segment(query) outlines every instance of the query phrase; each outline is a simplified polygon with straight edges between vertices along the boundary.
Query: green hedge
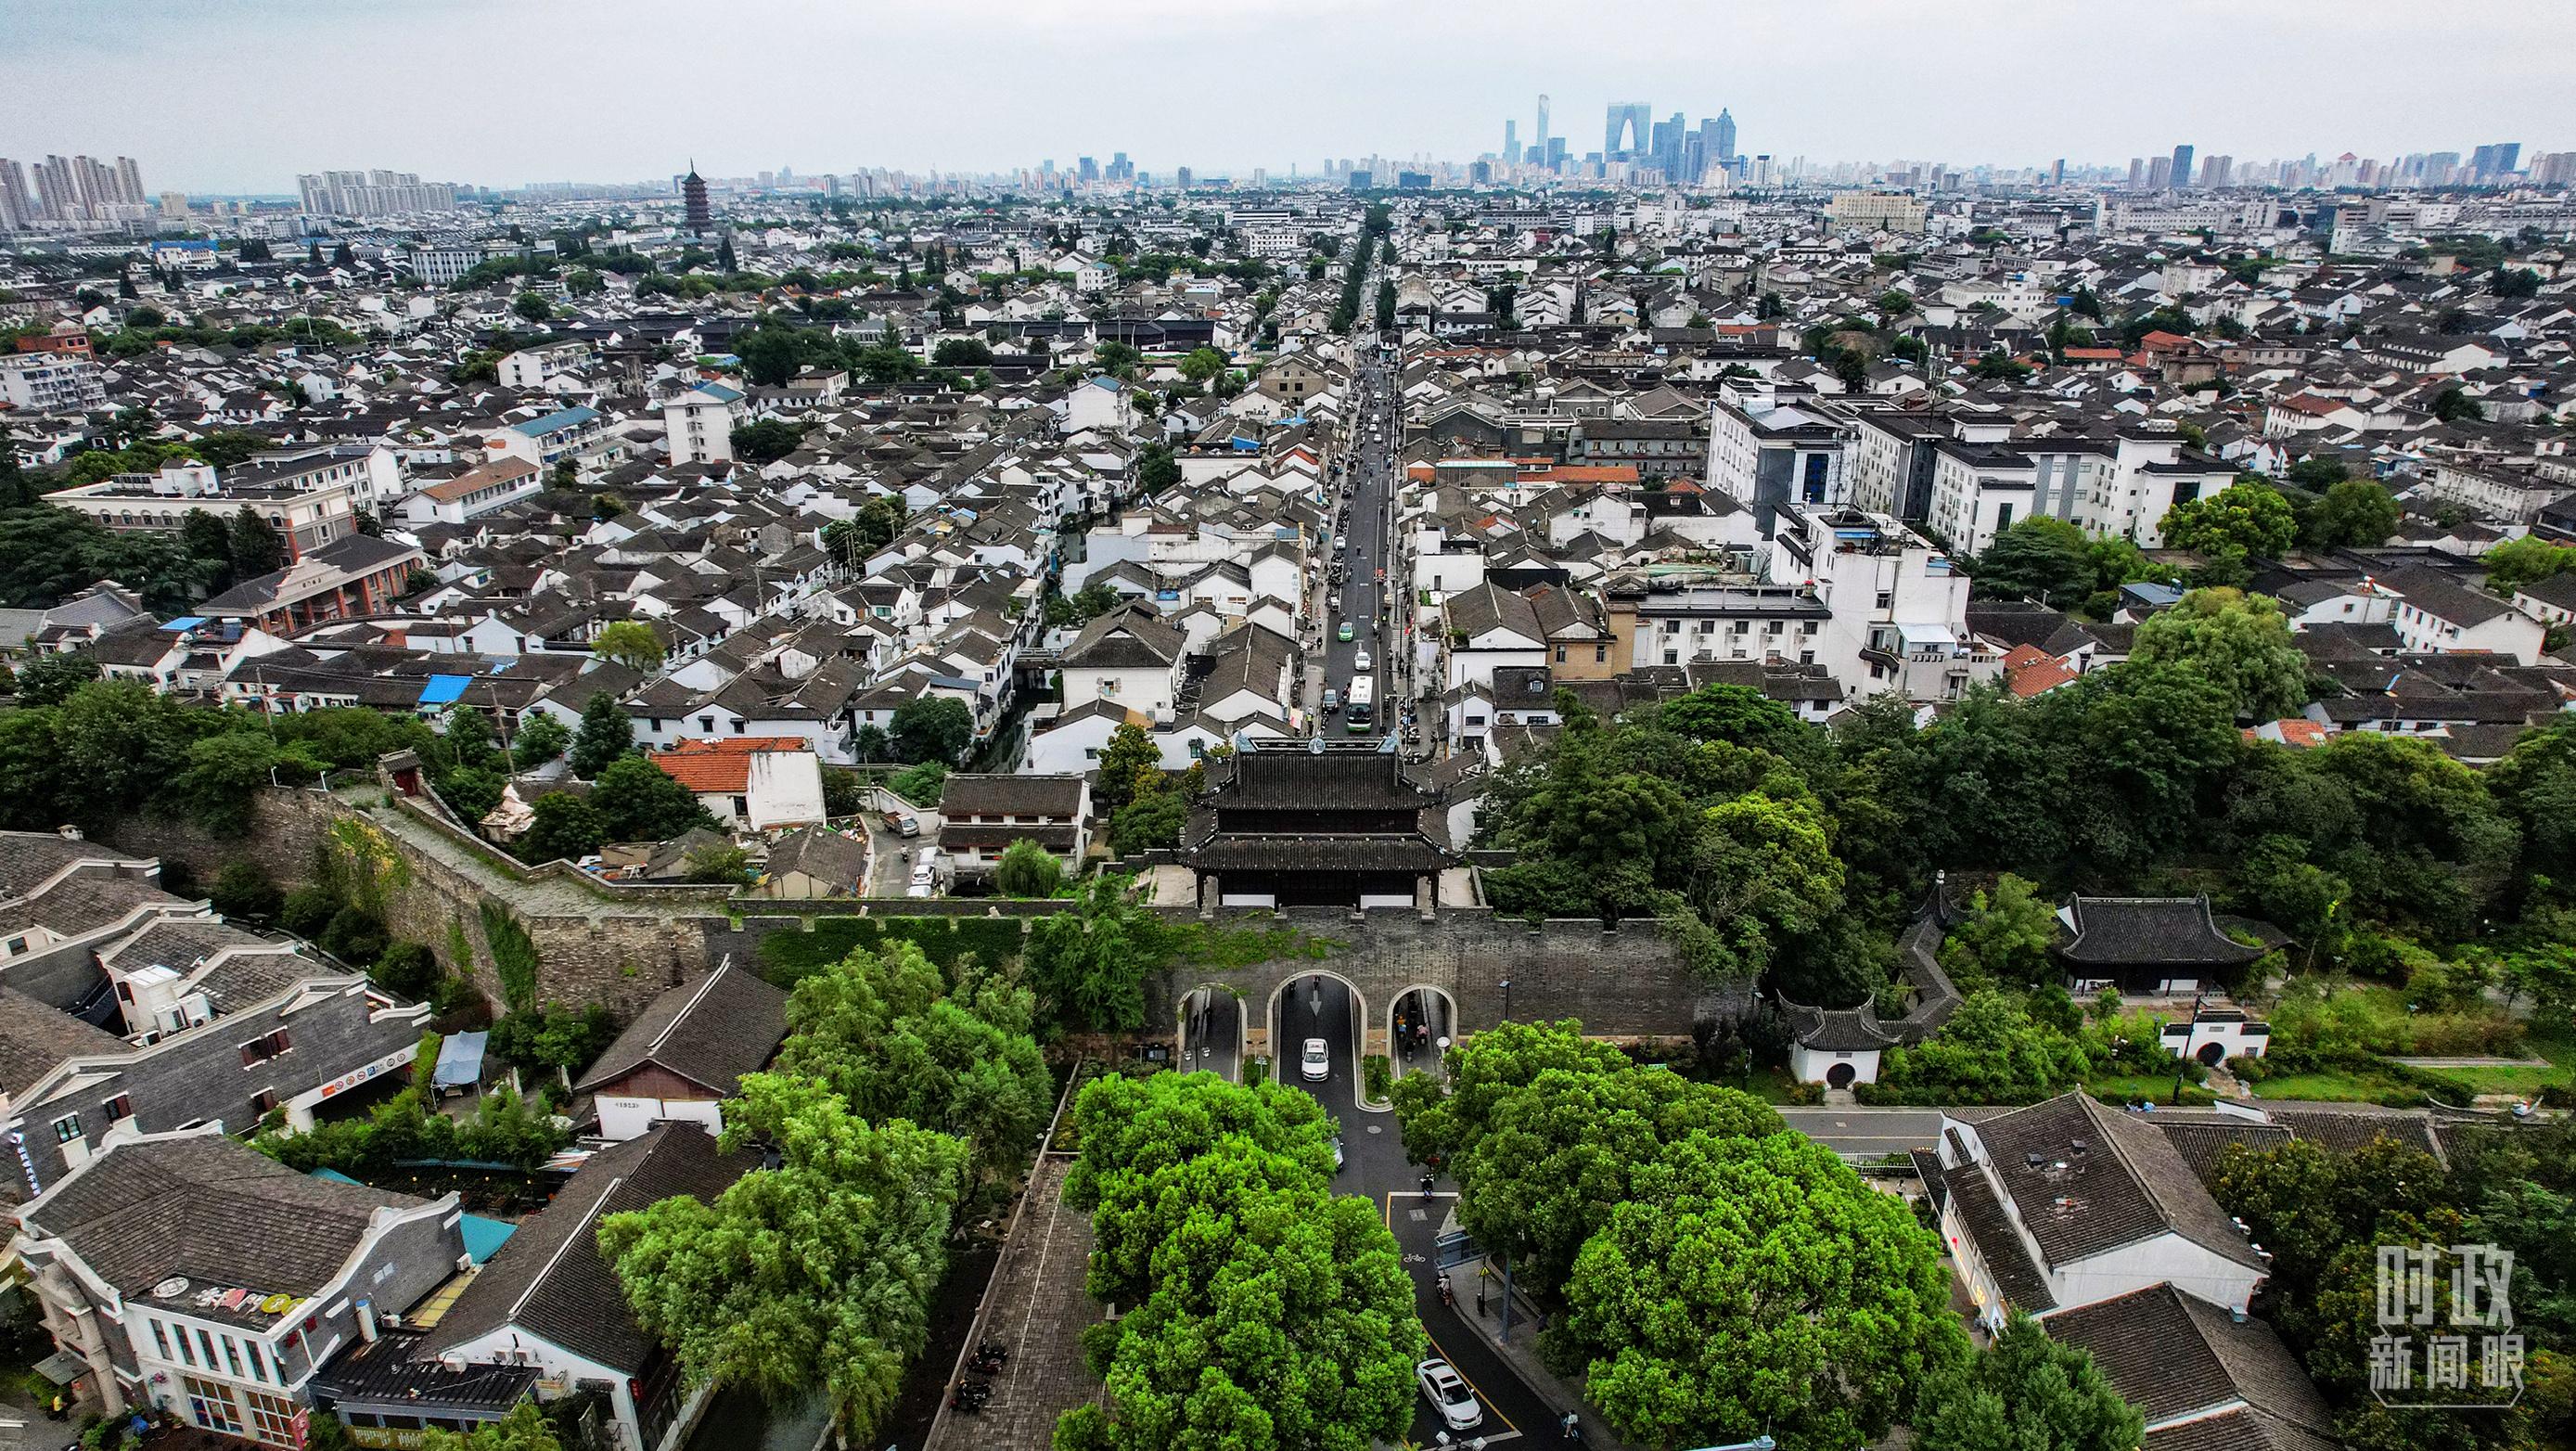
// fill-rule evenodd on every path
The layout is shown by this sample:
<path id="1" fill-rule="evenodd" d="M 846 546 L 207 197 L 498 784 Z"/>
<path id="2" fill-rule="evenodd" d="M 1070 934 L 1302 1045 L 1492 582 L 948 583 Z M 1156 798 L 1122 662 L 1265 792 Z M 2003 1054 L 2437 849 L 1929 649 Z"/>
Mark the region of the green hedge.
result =
<path id="1" fill-rule="evenodd" d="M 816 969 L 839 961 L 858 948 L 874 949 L 891 939 L 915 942 L 935 965 L 953 978 L 959 956 L 972 952 L 983 962 L 999 962 L 1018 957 L 1023 945 L 1022 918 L 876 917 L 833 916 L 815 919 L 811 932 L 779 931 L 765 936 L 756 948 L 763 977 L 780 987 L 790 987 Z"/>

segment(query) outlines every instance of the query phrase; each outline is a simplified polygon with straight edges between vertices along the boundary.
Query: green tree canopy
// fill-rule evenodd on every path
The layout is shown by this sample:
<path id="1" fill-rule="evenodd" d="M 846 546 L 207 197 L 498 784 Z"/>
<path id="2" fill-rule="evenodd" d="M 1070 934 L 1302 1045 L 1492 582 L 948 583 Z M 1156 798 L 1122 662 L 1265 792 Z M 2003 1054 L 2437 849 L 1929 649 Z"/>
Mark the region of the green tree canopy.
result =
<path id="1" fill-rule="evenodd" d="M 2215 555 L 2232 554 L 2269 560 L 2287 554 L 2297 540 L 2296 512 L 2278 490 L 2260 479 L 2242 480 L 2217 493 L 2174 505 L 2161 520 L 2160 531 L 2168 547 Z"/>
<path id="2" fill-rule="evenodd" d="M 2065 609 L 2081 603 L 2094 590 L 2095 573 L 2086 536 L 2073 524 L 2044 515 L 2020 519 L 2000 533 L 1970 568 L 1976 593 L 1991 598 L 2032 600 Z"/>
<path id="3" fill-rule="evenodd" d="M 1940 964 L 1965 990 L 1992 985 L 2036 985 L 2053 979 L 2050 949 L 2056 938 L 2057 924 L 2053 908 L 2034 882 L 2005 872 L 1992 892 L 1978 890 L 1971 899 L 1970 910 L 1944 941 L 1938 953 Z"/>
<path id="4" fill-rule="evenodd" d="M 1170 953 L 1162 923 L 1130 898 L 1131 877 L 1096 874 L 1078 887 L 1079 911 L 1054 913 L 1037 920 L 1023 953 L 1024 978 L 1037 992 L 1040 1009 L 1048 1021 L 1078 1031 L 1127 1031 L 1145 1021 L 1143 978 L 1168 963 Z"/>
<path id="5" fill-rule="evenodd" d="M 972 1147 L 976 1163 L 993 1173 L 1016 1165 L 1050 1110 L 1051 1082 L 1033 1036 L 1034 993 L 968 958 L 961 965 L 955 991 L 945 990 L 938 972 L 916 944 L 906 941 L 852 952 L 846 959 L 801 978 L 791 995 L 787 1015 L 792 1034 L 781 1047 L 774 1069 L 821 1080 L 845 1096 L 856 1114 L 875 1123 L 896 1118 L 958 1136 Z"/>
<path id="6" fill-rule="evenodd" d="M 592 644 L 592 652 L 599 658 L 649 674 L 659 668 L 665 657 L 665 647 L 650 625 L 640 620 L 628 619 L 611 622 L 601 627 Z"/>
<path id="7" fill-rule="evenodd" d="M 1274 1085 L 1246 1089 L 1206 1074 L 1161 1074 L 1144 1081 L 1103 1078 L 1086 1087 L 1076 1110 L 1084 1149 L 1066 1186 L 1067 1202 L 1093 1210 L 1096 1243 L 1088 1282 L 1093 1295 L 1133 1309 L 1084 1336 L 1091 1367 L 1108 1381 L 1112 1410 L 1081 1406 L 1060 1420 L 1055 1443 L 1065 1451 L 1178 1451 L 1219 1445 L 1251 1451 L 1360 1451 L 1401 1438 L 1413 1411 L 1412 1367 L 1424 1342 L 1395 1242 L 1373 1203 L 1329 1193 L 1331 1124 L 1306 1095 Z"/>
<path id="8" fill-rule="evenodd" d="M 2486 583 L 2490 589 L 2505 594 L 2576 567 L 2576 545 L 2555 544 L 2537 535 L 2528 535 L 2496 545 L 2483 559 L 2488 571 Z"/>
<path id="9" fill-rule="evenodd" d="M 613 694 L 599 690 L 584 705 L 580 724 L 573 739 L 570 758 L 574 773 L 586 779 L 596 779 L 614 761 L 634 749 L 633 723 Z"/>
<path id="10" fill-rule="evenodd" d="M 1782 1131 L 1782 1121 L 1772 1108 L 1737 1090 L 1689 1081 L 1676 1073 L 1633 1065 L 1621 1054 L 1594 1057 L 1549 1039 L 1574 1036 L 1573 1025 L 1510 1024 L 1452 1051 L 1452 1074 L 1473 1068 L 1481 1081 L 1458 1091 L 1471 1094 L 1464 1112 L 1479 1115 L 1471 1137 L 1447 1163 L 1461 1185 L 1460 1220 L 1487 1250 L 1510 1253 L 1524 1282 L 1543 1295 L 1564 1282 L 1580 1249 L 1632 1193 L 1631 1173 L 1666 1147 L 1693 1133 L 1763 1135 Z M 1395 1090 L 1409 1154 L 1425 1157 L 1458 1136 L 1464 1114 L 1450 1112 L 1429 1075 L 1407 1075 Z M 1488 1093 L 1497 1076 L 1518 1078 L 1532 1061 L 1578 1064 L 1542 1068 L 1504 1093 Z M 1507 1034 L 1513 1041 L 1487 1048 L 1487 1039 Z"/>
<path id="11" fill-rule="evenodd" d="M 729 440 L 734 457 L 755 466 L 765 465 L 796 451 L 802 445 L 803 431 L 797 424 L 777 419 L 765 419 L 735 427 L 730 431 Z"/>
<path id="12" fill-rule="evenodd" d="M 671 840 L 694 828 L 717 829 L 718 823 L 690 789 L 650 760 L 634 753 L 616 758 L 599 776 L 587 802 L 596 811 L 609 840 L 630 842 Z"/>
<path id="13" fill-rule="evenodd" d="M 1934 1373 L 1923 1389 L 1912 1424 L 1915 1443 L 1926 1451 L 2134 1451 L 2141 1443 L 2144 1417 L 2118 1394 L 2084 1349 L 2053 1342 L 2035 1321 L 2016 1310 L 1989 1346 Z"/>
<path id="14" fill-rule="evenodd" d="M 2181 666 L 2226 692 L 2239 716 L 2269 720 L 2296 713 L 2308 698 L 2306 656 L 2295 646 L 2286 618 L 2273 598 L 2226 589 L 2202 589 L 2187 592 L 2174 607 L 2156 613 L 2138 626 L 2130 661 L 2140 666 Z"/>
<path id="15" fill-rule="evenodd" d="M 953 765 L 974 741 L 973 714 L 964 702 L 952 696 L 924 694 L 896 708 L 891 719 L 891 739 L 897 758 L 907 763 L 938 762 Z"/>
<path id="16" fill-rule="evenodd" d="M 1857 1447 L 1911 1414 L 1920 1387 L 1967 1355 L 1967 1340 L 1952 1312 L 1937 1242 L 1895 1198 L 1874 1192 L 1826 1147 L 1795 1133 L 1754 1137 L 1690 1134 L 1635 1170 L 1636 1193 L 1580 1251 L 1564 1293 L 1569 1313 L 1541 1335 L 1541 1352 L 1557 1363 L 1583 1365 L 1586 1390 L 1623 1439 L 1666 1447 L 1740 1442 L 1767 1432 L 1791 1447 Z"/>
<path id="17" fill-rule="evenodd" d="M 997 862 L 993 874 L 993 888 L 1007 898 L 1044 898 L 1053 896 L 1064 880 L 1063 864 L 1050 852 L 1034 840 L 1023 838 L 1011 842 Z"/>
<path id="18" fill-rule="evenodd" d="M 764 1073 L 743 1076 L 740 1097 L 728 1103 L 723 1148 L 738 1153 L 757 1141 L 777 1151 L 780 1167 L 751 1169 L 709 1204 L 685 1194 L 603 1220 L 597 1237 L 643 1327 L 673 1343 L 692 1380 L 753 1387 L 774 1402 L 820 1387 L 830 1396 L 843 1430 L 853 1441 L 866 1441 L 894 1402 L 907 1364 L 925 1345 L 929 1308 L 946 1266 L 945 1244 L 968 1150 L 958 1139 L 899 1120 L 871 1126 L 828 1086 L 808 1078 Z"/>
<path id="19" fill-rule="evenodd" d="M 2345 479 L 2331 484 L 2316 510 L 2313 527 L 2321 543 L 2331 546 L 2369 548 L 2383 546 L 2397 531 L 2401 517 L 2400 508 L 2384 486 L 2372 479 Z"/>
<path id="20" fill-rule="evenodd" d="M 530 804 L 534 822 L 519 842 L 519 856 L 529 862 L 542 863 L 559 859 L 578 862 L 582 857 L 597 853 L 608 837 L 599 813 L 586 801 L 565 792 L 548 792 Z"/>

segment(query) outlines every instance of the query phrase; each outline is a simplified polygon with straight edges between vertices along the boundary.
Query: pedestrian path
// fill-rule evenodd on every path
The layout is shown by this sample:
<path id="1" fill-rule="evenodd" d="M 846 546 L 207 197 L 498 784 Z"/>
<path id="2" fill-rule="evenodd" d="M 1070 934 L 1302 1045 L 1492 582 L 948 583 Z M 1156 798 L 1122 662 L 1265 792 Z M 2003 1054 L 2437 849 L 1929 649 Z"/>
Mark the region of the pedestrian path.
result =
<path id="1" fill-rule="evenodd" d="M 675 918 L 717 915 L 719 904 L 662 899 L 657 896 L 616 897 L 606 885 L 594 888 L 558 876 L 520 877 L 495 864 L 493 858 L 467 846 L 399 808 L 383 804 L 387 794 L 381 785 L 372 782 L 336 788 L 332 795 L 343 805 L 362 814 L 369 823 L 440 863 L 525 917 L 625 915 Z"/>

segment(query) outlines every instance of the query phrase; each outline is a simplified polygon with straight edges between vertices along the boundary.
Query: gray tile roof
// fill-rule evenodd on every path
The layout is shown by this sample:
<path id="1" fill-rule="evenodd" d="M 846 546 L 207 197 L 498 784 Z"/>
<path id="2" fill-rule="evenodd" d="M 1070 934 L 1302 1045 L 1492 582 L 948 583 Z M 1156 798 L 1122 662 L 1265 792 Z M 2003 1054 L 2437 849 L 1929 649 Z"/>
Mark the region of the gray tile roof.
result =
<path id="1" fill-rule="evenodd" d="M 617 1038 L 574 1087 L 587 1093 L 650 1062 L 725 1096 L 736 1093 L 739 1076 L 762 1068 L 784 1038 L 786 993 L 732 963 L 730 957 L 711 974 L 680 984 L 656 998 Z"/>
<path id="2" fill-rule="evenodd" d="M 205 1285 L 243 1286 L 271 1293 L 307 1295 L 330 1283 L 362 1243 L 371 1217 L 380 1208 L 416 1209 L 427 1201 L 384 1190 L 308 1177 L 228 1137 L 210 1133 L 115 1144 L 41 1198 L 13 1213 L 36 1233 L 62 1238 L 92 1270 L 130 1297 L 141 1298 L 154 1284 L 175 1273 Z"/>
<path id="3" fill-rule="evenodd" d="M 64 1060 L 76 1056 L 131 1053 L 126 1041 L 16 990 L 0 986 L 0 1093 L 15 1099 Z"/>
<path id="4" fill-rule="evenodd" d="M 655 1349 L 655 1338 L 638 1324 L 613 1269 L 597 1248 L 595 1233 L 601 1219 L 686 1193 L 709 1203 L 761 1162 L 757 1152 L 722 1154 L 714 1138 L 693 1124 L 671 1123 L 594 1155 L 541 1213 L 524 1222 L 478 1273 L 418 1352 L 425 1359 L 504 1327 L 535 1334 L 575 1354 L 637 1376 Z"/>
<path id="5" fill-rule="evenodd" d="M 2269 1326 L 2252 1317 L 2239 1322 L 2230 1311 L 2163 1283 L 2135 1292 L 2058 1313 L 2044 1322 L 2051 1339 L 2086 1349 L 2113 1386 L 2154 1424 L 2217 1411 L 2239 1402 L 2273 1419 L 2321 1436 L 2331 1433 L 2332 1415 L 2311 1381 Z"/>
<path id="6" fill-rule="evenodd" d="M 2142 1118 L 2103 1106 L 2079 1090 L 1984 1122 L 1978 1130 L 1996 1176 L 2048 1264 L 2066 1265 L 2171 1231 L 2219 1255 L 2258 1271 L 2268 1268 L 2207 1192 L 2173 1143 Z"/>

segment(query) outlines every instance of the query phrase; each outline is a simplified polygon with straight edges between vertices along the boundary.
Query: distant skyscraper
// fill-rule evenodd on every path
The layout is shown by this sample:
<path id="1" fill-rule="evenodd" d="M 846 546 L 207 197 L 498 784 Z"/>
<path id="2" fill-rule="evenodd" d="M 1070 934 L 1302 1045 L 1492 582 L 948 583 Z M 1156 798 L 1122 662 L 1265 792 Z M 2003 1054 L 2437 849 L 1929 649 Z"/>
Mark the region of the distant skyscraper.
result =
<path id="1" fill-rule="evenodd" d="M 2151 191 L 2162 190 L 2172 185 L 2172 158 L 2160 156 L 2149 160 L 2145 180 L 2146 189 Z"/>
<path id="2" fill-rule="evenodd" d="M 1097 161 L 1093 157 L 1083 156 L 1077 158 L 1077 180 L 1083 183 L 1097 182 L 1101 177 Z"/>
<path id="3" fill-rule="evenodd" d="M 1520 159 L 1520 150 L 1517 140 L 1517 119 L 1506 119 L 1503 145 L 1501 154 L 1503 161 L 1507 164 L 1517 163 Z"/>
<path id="4" fill-rule="evenodd" d="M 2133 190 L 2142 188 L 2145 184 L 2145 161 L 2141 158 L 2132 158 L 2130 165 L 2128 187 Z"/>
<path id="5" fill-rule="evenodd" d="M 1731 168 L 1737 156 L 1737 127 L 1728 110 L 1722 107 L 1720 116 L 1714 121 L 1715 133 L 1713 140 L 1716 161 Z"/>
<path id="6" fill-rule="evenodd" d="M 1534 137 L 1534 146 L 1541 154 L 1543 159 L 1552 160 L 1557 153 L 1549 150 L 1550 134 L 1550 106 L 1548 94 L 1541 93 L 1537 100 L 1536 127 Z"/>
<path id="7" fill-rule="evenodd" d="M 2169 165 L 2170 185 L 2177 190 L 2189 188 L 2191 184 L 2194 147 L 2188 144 L 2175 146 Z"/>
<path id="8" fill-rule="evenodd" d="M 713 230 L 711 208 L 706 184 L 696 171 L 692 162 L 691 169 L 682 180 L 685 226 L 691 233 L 704 234 Z"/>
<path id="9" fill-rule="evenodd" d="M 1605 160 L 1621 159 L 1650 149 L 1653 124 L 1650 105 L 1642 102 L 1609 103 L 1607 110 L 1606 137 L 1602 155 Z"/>
<path id="10" fill-rule="evenodd" d="M 2065 177 L 2065 161 L 2062 157 L 2055 161 L 2051 171 L 2051 185 L 2063 185 Z"/>
<path id="11" fill-rule="evenodd" d="M 2225 189 L 2231 185 L 2232 173 L 2232 156 L 2214 155 L 2203 159 L 2201 166 L 2200 187 L 2211 190 Z"/>
<path id="12" fill-rule="evenodd" d="M 12 159 L 0 158 L 0 227 L 16 230 L 27 228 L 37 215 L 35 199 L 30 189 L 23 164 Z"/>

